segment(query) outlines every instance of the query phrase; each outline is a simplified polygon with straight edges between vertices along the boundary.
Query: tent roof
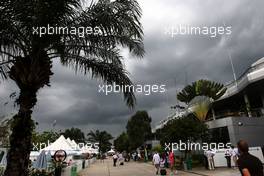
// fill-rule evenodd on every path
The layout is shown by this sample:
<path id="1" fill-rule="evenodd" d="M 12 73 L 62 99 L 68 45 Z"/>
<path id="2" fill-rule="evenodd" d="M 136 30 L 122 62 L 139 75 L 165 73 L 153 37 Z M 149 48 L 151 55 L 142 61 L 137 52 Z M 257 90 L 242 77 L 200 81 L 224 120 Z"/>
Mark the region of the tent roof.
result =
<path id="1" fill-rule="evenodd" d="M 59 150 L 72 151 L 73 149 L 72 147 L 67 141 L 63 135 L 61 135 L 55 142 L 43 149 L 41 150 L 49 151 L 47 150 L 54 151 Z"/>
<path id="2" fill-rule="evenodd" d="M 74 141 L 76 140 L 73 140 L 71 141 L 73 146 L 77 146 L 78 144 Z"/>
<path id="3" fill-rule="evenodd" d="M 115 152 L 112 148 L 111 150 L 106 153 L 115 153 Z"/>

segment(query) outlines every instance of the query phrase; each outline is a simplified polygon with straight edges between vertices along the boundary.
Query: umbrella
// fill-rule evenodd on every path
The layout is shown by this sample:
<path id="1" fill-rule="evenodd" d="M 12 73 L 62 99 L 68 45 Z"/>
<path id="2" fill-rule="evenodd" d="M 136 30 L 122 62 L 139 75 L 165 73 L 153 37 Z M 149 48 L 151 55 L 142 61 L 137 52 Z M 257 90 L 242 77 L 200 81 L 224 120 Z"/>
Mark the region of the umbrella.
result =
<path id="1" fill-rule="evenodd" d="M 33 167 L 33 168 L 38 169 L 47 169 L 47 160 L 44 149 L 37 158 L 38 159 L 34 162 Z"/>

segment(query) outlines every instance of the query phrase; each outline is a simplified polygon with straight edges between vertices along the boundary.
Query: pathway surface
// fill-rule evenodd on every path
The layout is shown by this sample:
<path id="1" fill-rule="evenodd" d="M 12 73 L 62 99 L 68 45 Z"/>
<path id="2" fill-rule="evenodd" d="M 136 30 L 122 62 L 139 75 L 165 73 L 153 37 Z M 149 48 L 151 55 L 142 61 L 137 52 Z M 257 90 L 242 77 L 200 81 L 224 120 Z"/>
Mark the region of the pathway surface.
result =
<path id="1" fill-rule="evenodd" d="M 122 166 L 113 167 L 112 162 L 113 161 L 108 159 L 103 162 L 98 161 L 94 164 L 79 173 L 79 176 L 155 176 L 155 173 L 154 166 L 150 164 L 146 163 L 140 163 L 131 161 Z M 193 173 L 188 172 L 178 171 L 177 175 L 174 176 L 197 176 L 201 175 L 208 176 L 238 176 L 240 175 L 238 171 L 234 169 L 217 169 L 214 171 L 206 171 L 202 169 L 195 169 L 191 172 Z M 170 173 L 169 170 L 168 173 Z"/>

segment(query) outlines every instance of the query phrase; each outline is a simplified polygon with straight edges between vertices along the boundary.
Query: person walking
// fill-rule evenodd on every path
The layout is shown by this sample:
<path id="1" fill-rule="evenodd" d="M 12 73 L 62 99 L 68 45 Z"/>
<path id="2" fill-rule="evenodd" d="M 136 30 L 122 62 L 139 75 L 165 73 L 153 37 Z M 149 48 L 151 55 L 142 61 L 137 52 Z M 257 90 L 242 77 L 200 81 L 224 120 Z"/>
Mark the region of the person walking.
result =
<path id="1" fill-rule="evenodd" d="M 169 160 L 171 173 L 169 174 L 173 175 L 173 170 L 175 161 L 174 154 L 172 151 L 169 153 Z"/>
<path id="2" fill-rule="evenodd" d="M 239 154 L 238 149 L 235 149 L 234 146 L 231 146 L 232 152 L 232 159 L 234 163 L 234 168 L 237 167 L 237 161 L 239 157 Z"/>
<path id="3" fill-rule="evenodd" d="M 232 149 L 228 148 L 228 150 L 227 148 L 225 152 L 225 156 L 227 163 L 227 167 L 230 168 L 231 168 L 231 161 L 232 153 Z"/>
<path id="4" fill-rule="evenodd" d="M 117 159 L 118 161 L 118 155 L 115 153 L 113 156 L 113 166 L 116 167 Z"/>
<path id="5" fill-rule="evenodd" d="M 153 157 L 152 161 L 156 169 L 156 175 L 160 174 L 159 173 L 160 161 L 160 157 L 158 152 L 154 152 L 156 153 L 153 155 Z"/>
<path id="6" fill-rule="evenodd" d="M 122 153 L 121 153 L 118 155 L 119 165 L 124 165 L 124 158 Z"/>
<path id="7" fill-rule="evenodd" d="M 238 149 L 239 154 L 240 152 L 240 156 L 238 160 L 237 161 L 239 169 L 242 175 L 243 176 L 264 176 L 262 163 L 258 158 L 254 156 L 249 153 L 249 147 L 247 142 L 243 140 L 241 140 L 237 143 Z"/>
<path id="8" fill-rule="evenodd" d="M 167 175 L 166 166 L 165 168 L 166 159 L 166 155 L 167 154 L 163 153 L 161 158 L 160 161 L 160 176 L 166 176 Z"/>
<path id="9" fill-rule="evenodd" d="M 214 170 L 215 169 L 214 162 L 214 153 L 211 149 L 207 151 L 206 154 L 208 162 L 208 169 L 210 170 Z"/>

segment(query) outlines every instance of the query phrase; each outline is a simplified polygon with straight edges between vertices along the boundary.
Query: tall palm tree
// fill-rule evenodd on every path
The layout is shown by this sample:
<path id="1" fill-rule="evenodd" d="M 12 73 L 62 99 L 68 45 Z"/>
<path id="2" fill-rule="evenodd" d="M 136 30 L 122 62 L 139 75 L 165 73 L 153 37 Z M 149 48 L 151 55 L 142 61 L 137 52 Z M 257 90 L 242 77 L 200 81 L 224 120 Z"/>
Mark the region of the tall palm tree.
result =
<path id="1" fill-rule="evenodd" d="M 191 85 L 187 85 L 181 92 L 180 91 L 177 95 L 178 100 L 187 104 L 189 104 L 193 98 L 197 97 L 198 96 L 204 96 L 214 99 L 212 100 L 216 100 L 223 96 L 226 91 L 226 89 L 223 84 L 212 81 L 206 80 L 199 80 L 195 82 L 194 81 Z"/>
<path id="2" fill-rule="evenodd" d="M 50 78 L 53 74 L 51 70 L 54 59 L 59 59 L 63 65 L 68 66 L 81 73 L 90 75 L 94 78 L 100 78 L 108 84 L 116 83 L 118 85 L 130 85 L 132 84 L 124 67 L 120 53 L 120 48 L 124 47 L 128 48 L 131 53 L 138 57 L 143 57 L 144 53 L 143 42 L 143 33 L 140 21 L 141 14 L 141 10 L 136 0 L 100 0 L 88 2 L 89 6 L 85 6 L 81 0 L 6 0 L 0 2 L 0 77 L 4 79 L 10 79 L 14 81 L 20 90 L 20 94 L 16 101 L 20 110 L 14 117 L 14 122 L 12 126 L 12 134 L 10 138 L 10 146 L 7 160 L 6 176 L 21 176 L 28 175 L 29 158 L 31 147 L 31 137 L 34 124 L 31 118 L 32 111 L 37 101 L 37 92 L 45 86 L 49 86 L 50 82 Z M 100 28 L 100 32 L 97 36 L 86 33 L 82 36 L 78 34 L 70 33 L 50 34 L 37 35 L 33 29 L 49 26 L 57 27 L 91 27 L 94 33 L 96 28 Z M 124 90 L 124 98 L 128 106 L 133 107 L 136 99 L 132 91 Z"/>
<path id="3" fill-rule="evenodd" d="M 110 149 L 112 144 L 110 142 L 111 139 L 113 139 L 112 135 L 106 132 L 107 131 L 101 131 L 97 130 L 94 132 L 95 131 L 91 131 L 87 134 L 88 138 L 89 143 L 90 142 L 94 142 L 95 144 L 95 142 L 99 143 L 99 153 L 101 152 L 105 152 Z"/>

